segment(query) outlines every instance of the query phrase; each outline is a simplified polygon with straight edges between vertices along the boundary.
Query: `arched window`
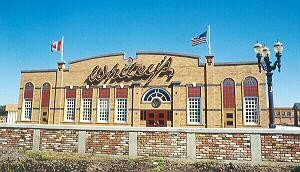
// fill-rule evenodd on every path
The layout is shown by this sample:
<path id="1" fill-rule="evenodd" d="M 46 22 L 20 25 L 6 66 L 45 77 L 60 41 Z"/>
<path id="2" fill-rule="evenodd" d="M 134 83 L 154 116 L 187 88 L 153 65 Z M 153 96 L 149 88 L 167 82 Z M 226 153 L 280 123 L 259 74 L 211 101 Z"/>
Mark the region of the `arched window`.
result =
<path id="1" fill-rule="evenodd" d="M 42 90 L 50 90 L 51 86 L 48 82 L 46 83 L 44 83 L 42 88 L 44 89 Z"/>
<path id="2" fill-rule="evenodd" d="M 29 82 L 25 84 L 25 89 L 34 89 L 34 85 L 30 82 Z"/>
<path id="3" fill-rule="evenodd" d="M 260 122 L 259 108 L 258 89 L 258 84 L 257 80 L 253 77 L 246 77 L 243 83 L 244 91 L 244 100 L 243 98 L 244 104 L 243 102 L 244 123 L 250 125 L 258 125 Z"/>
<path id="4" fill-rule="evenodd" d="M 27 99 L 32 99 L 33 98 L 33 94 L 34 86 L 31 82 L 29 82 L 25 84 L 24 98 Z"/>
<path id="5" fill-rule="evenodd" d="M 23 115 L 23 119 L 26 120 L 31 120 L 32 114 L 32 102 L 34 89 L 34 85 L 30 82 L 29 82 L 25 84 L 24 98 L 24 102 L 23 109 L 24 107 Z"/>
<path id="6" fill-rule="evenodd" d="M 50 97 L 50 91 L 51 85 L 48 83 L 44 83 L 42 87 L 42 98 L 41 107 L 47 107 L 45 108 L 49 107 Z"/>
<path id="7" fill-rule="evenodd" d="M 249 77 L 245 78 L 245 79 L 243 83 L 244 87 L 244 96 L 258 96 L 258 87 L 257 89 L 258 84 L 257 80 L 253 77 Z"/>
<path id="8" fill-rule="evenodd" d="M 169 102 L 171 101 L 171 97 L 169 93 L 164 89 L 160 88 L 151 88 L 153 89 L 149 89 L 144 95 L 142 99 L 145 102 L 153 102 L 151 101 L 155 98 L 159 98 L 162 102 Z"/>
<path id="9" fill-rule="evenodd" d="M 229 78 L 228 78 L 223 81 L 223 100 L 224 108 L 235 108 L 235 83 L 233 79 Z"/>

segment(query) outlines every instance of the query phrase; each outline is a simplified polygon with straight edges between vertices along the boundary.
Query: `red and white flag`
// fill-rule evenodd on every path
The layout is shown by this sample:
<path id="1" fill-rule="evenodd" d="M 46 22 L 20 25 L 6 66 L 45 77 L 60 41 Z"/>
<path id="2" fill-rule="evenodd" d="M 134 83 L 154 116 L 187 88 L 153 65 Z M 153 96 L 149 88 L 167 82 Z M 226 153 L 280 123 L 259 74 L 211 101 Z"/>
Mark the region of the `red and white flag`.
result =
<path id="1" fill-rule="evenodd" d="M 57 51 L 62 51 L 63 49 L 63 40 L 59 40 L 61 41 L 56 41 L 51 44 L 51 50 L 52 52 Z"/>
<path id="2" fill-rule="evenodd" d="M 53 42 L 51 45 L 51 51 L 54 52 L 60 52 L 61 54 L 61 61 L 63 61 L 64 47 L 64 35 L 61 40 Z"/>

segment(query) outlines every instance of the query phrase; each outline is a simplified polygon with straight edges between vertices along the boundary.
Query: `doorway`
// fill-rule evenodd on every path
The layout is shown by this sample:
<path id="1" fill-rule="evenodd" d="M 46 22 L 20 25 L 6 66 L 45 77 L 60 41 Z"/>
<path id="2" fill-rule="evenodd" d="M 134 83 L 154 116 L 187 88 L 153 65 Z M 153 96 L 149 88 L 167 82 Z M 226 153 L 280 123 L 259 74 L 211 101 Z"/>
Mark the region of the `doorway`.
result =
<path id="1" fill-rule="evenodd" d="M 168 111 L 166 110 L 147 110 L 146 113 L 146 126 L 149 127 L 167 127 L 168 113 Z"/>

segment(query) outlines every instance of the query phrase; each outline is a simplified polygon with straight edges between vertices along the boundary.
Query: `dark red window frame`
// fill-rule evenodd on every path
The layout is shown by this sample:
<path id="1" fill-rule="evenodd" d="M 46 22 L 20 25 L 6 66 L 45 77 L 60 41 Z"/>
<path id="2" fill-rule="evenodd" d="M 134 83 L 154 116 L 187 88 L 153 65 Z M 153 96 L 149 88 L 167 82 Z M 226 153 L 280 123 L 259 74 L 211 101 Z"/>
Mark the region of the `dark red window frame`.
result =
<path id="1" fill-rule="evenodd" d="M 87 90 L 87 88 L 83 88 L 82 91 L 82 98 L 92 98 L 93 93 L 93 89 L 92 88 L 88 88 Z"/>
<path id="2" fill-rule="evenodd" d="M 256 98 L 258 95 L 258 83 L 256 79 L 252 77 L 247 77 L 244 81 L 244 96 L 247 97 L 255 96 Z"/>
<path id="3" fill-rule="evenodd" d="M 99 98 L 110 98 L 110 88 L 100 88 L 99 91 Z"/>
<path id="4" fill-rule="evenodd" d="M 126 88 L 117 88 L 116 91 L 116 98 L 128 98 L 128 89 Z"/>
<path id="5" fill-rule="evenodd" d="M 233 86 L 223 86 L 223 98 L 224 108 L 234 108 L 236 107 L 235 96 L 235 87 Z"/>
<path id="6" fill-rule="evenodd" d="M 201 97 L 201 87 L 199 86 L 195 87 L 188 87 L 188 97 Z"/>
<path id="7" fill-rule="evenodd" d="M 48 83 L 44 83 L 42 87 L 42 94 L 41 107 L 49 107 L 50 99 L 50 93 L 51 85 Z"/>
<path id="8" fill-rule="evenodd" d="M 50 90 L 42 90 L 42 98 L 41 107 L 49 107 L 50 97 Z"/>
<path id="9" fill-rule="evenodd" d="M 33 89 L 25 89 L 24 94 L 24 98 L 28 99 L 32 99 L 33 97 Z"/>
<path id="10" fill-rule="evenodd" d="M 76 89 L 67 89 L 66 92 L 66 98 L 76 98 Z"/>

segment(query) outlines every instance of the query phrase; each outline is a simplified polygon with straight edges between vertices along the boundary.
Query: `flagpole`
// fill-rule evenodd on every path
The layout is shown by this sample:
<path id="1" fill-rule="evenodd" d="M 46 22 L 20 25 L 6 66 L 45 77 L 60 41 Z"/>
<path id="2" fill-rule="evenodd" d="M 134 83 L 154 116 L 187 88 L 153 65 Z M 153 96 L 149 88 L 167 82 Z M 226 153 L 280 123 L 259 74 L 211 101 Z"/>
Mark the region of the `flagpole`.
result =
<path id="1" fill-rule="evenodd" d="M 210 33 L 210 25 L 208 25 L 208 44 L 209 56 L 211 53 L 211 46 Z"/>
<path id="2" fill-rule="evenodd" d="M 61 57 L 61 62 L 63 62 L 63 58 L 64 50 L 64 35 L 62 38 L 62 44 Z"/>

